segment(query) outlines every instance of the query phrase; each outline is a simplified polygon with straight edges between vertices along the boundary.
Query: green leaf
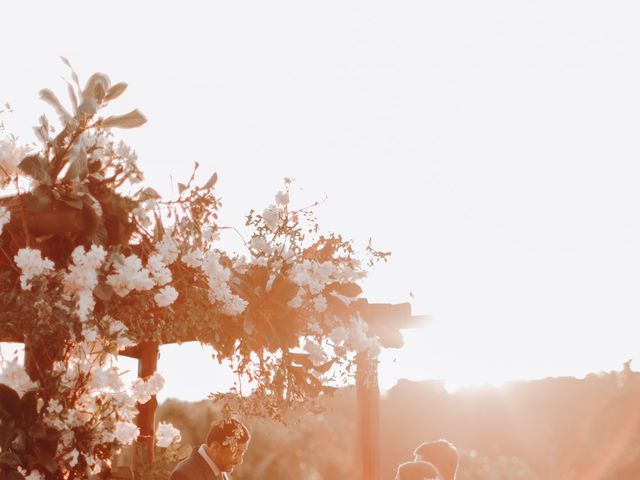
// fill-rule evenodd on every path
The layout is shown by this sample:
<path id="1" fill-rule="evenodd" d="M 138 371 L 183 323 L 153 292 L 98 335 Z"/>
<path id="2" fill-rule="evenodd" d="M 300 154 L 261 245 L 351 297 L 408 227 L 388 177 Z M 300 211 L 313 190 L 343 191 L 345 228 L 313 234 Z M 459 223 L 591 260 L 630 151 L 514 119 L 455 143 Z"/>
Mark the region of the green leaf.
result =
<path id="1" fill-rule="evenodd" d="M 4 416 L 7 415 L 15 419 L 19 418 L 20 414 L 20 398 L 17 392 L 8 386 L 4 384 L 0 384 L 0 415 Z"/>
<path id="2" fill-rule="evenodd" d="M 49 207 L 53 201 L 53 197 L 52 192 L 50 187 L 45 185 L 38 185 L 31 193 L 28 197 L 26 201 L 26 207 L 33 212 L 38 212 L 43 210 Z"/>
<path id="3" fill-rule="evenodd" d="M 127 88 L 128 87 L 127 83 L 123 82 L 114 85 L 108 90 L 104 99 L 106 101 L 110 101 L 115 99 L 121 95 Z"/>
<path id="4" fill-rule="evenodd" d="M 104 302 L 110 301 L 114 293 L 114 292 L 111 286 L 103 283 L 99 283 L 94 290 L 94 295 Z"/>
<path id="5" fill-rule="evenodd" d="M 49 139 L 49 124 L 47 119 L 45 115 L 41 115 L 39 121 L 40 119 L 40 125 L 32 128 L 38 139 L 42 144 L 46 145 Z"/>
<path id="6" fill-rule="evenodd" d="M 104 224 L 101 220 L 96 226 L 94 230 L 88 235 L 87 240 L 91 243 L 98 245 L 106 245 L 108 240 L 108 233 Z"/>
<path id="7" fill-rule="evenodd" d="M 57 97 L 51 90 L 47 89 L 42 89 L 39 93 L 40 98 L 47 103 L 52 106 L 60 118 L 60 119 L 63 124 L 68 122 L 72 117 L 69 112 L 65 109 L 60 101 Z"/>
<path id="8" fill-rule="evenodd" d="M 334 360 L 332 359 L 323 364 L 316 366 L 311 367 L 316 371 L 321 374 L 328 372 L 334 363 Z"/>
<path id="9" fill-rule="evenodd" d="M 161 241 L 165 235 L 165 230 L 162 221 L 160 217 L 157 213 L 154 213 L 155 221 L 153 236 L 154 241 L 157 242 Z"/>
<path id="10" fill-rule="evenodd" d="M 70 163 L 67 171 L 62 180 L 68 181 L 73 179 L 77 179 L 81 180 L 85 179 L 88 174 L 87 156 L 83 147 L 79 149 L 75 150 L 73 158 Z"/>
<path id="11" fill-rule="evenodd" d="M 34 452 L 39 462 L 48 472 L 53 473 L 58 469 L 58 465 L 54 457 L 56 450 L 57 442 L 54 444 L 42 446 L 40 445 L 34 445 Z"/>
<path id="12" fill-rule="evenodd" d="M 138 201 L 140 202 L 144 202 L 148 200 L 156 200 L 161 199 L 161 195 L 154 189 L 150 187 L 146 187 L 139 193 L 138 197 Z"/>
<path id="13" fill-rule="evenodd" d="M 19 472 L 16 470 L 12 470 L 7 473 L 5 478 L 7 479 L 5 480 L 24 480 L 25 477 Z"/>
<path id="14" fill-rule="evenodd" d="M 76 94 L 71 84 L 67 82 L 67 88 L 69 97 L 73 108 L 74 114 L 76 114 L 77 116 L 78 110 L 78 99 Z"/>
<path id="15" fill-rule="evenodd" d="M 61 201 L 66 204 L 72 207 L 73 208 L 80 210 L 83 208 L 84 203 L 80 199 L 76 198 L 68 198 L 66 199 L 62 199 Z"/>
<path id="16" fill-rule="evenodd" d="M 272 296 L 278 299 L 281 303 L 285 304 L 295 297 L 299 289 L 299 286 L 293 282 L 292 282 L 281 275 L 278 275 L 274 281 L 270 292 Z"/>
<path id="17" fill-rule="evenodd" d="M 112 116 L 105 118 L 102 122 L 102 126 L 105 128 L 122 128 L 126 129 L 135 128 L 139 127 L 146 123 L 147 119 L 143 114 L 136 109 L 126 114 L 117 116 Z"/>
<path id="18" fill-rule="evenodd" d="M 97 104 L 101 104 L 105 97 L 107 91 L 110 87 L 111 82 L 107 75 L 99 72 L 96 72 L 90 76 L 86 83 L 85 88 L 82 93 L 83 100 L 90 98 L 94 98 Z"/>
<path id="19" fill-rule="evenodd" d="M 24 394 L 20 401 L 21 405 L 21 411 L 23 419 L 32 424 L 37 417 L 37 393 L 34 389 Z"/>
<path id="20" fill-rule="evenodd" d="M 217 173 L 214 172 L 214 173 L 203 187 L 203 189 L 210 189 L 214 187 L 217 182 L 218 178 Z"/>
<path id="21" fill-rule="evenodd" d="M 0 453 L 0 465 L 11 468 L 15 468 L 21 465 L 21 461 L 19 457 L 13 452 L 9 451 L 4 452 Z"/>
<path id="22" fill-rule="evenodd" d="M 29 155 L 22 160 L 18 166 L 21 171 L 35 180 L 47 184 L 51 184 L 51 177 L 49 171 L 49 164 L 44 158 L 37 154 L 33 155 Z"/>

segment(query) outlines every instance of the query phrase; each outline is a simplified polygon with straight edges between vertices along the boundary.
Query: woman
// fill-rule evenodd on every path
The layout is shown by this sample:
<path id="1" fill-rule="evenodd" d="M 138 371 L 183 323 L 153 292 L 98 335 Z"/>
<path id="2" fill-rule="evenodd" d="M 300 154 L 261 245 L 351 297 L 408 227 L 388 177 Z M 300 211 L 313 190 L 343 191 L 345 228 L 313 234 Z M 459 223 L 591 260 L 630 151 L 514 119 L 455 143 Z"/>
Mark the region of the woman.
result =
<path id="1" fill-rule="evenodd" d="M 438 471 L 434 465 L 425 461 L 414 461 L 412 462 L 407 462 L 400 465 L 397 470 L 396 479 L 394 480 L 440 480 L 441 478 Z"/>

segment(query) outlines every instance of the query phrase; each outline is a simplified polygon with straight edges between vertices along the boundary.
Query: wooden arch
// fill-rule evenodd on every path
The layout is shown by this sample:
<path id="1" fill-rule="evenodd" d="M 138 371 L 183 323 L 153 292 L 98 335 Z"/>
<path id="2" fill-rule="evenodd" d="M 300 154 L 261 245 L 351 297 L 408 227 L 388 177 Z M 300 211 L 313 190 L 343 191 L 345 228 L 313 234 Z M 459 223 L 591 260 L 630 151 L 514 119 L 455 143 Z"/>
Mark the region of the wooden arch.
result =
<path id="1" fill-rule="evenodd" d="M 357 369 L 356 376 L 356 385 L 358 409 L 358 441 L 360 454 L 361 480 L 379 480 L 379 389 L 377 377 L 378 359 L 359 355 L 356 360 Z M 359 300 L 358 309 L 372 332 L 380 338 L 381 345 L 386 348 L 400 348 L 404 344 L 400 330 L 408 328 L 417 328 L 425 325 L 428 317 L 412 315 L 410 303 L 392 304 L 371 304 L 364 300 Z M 148 402 L 138 405 L 138 414 L 136 423 L 141 431 L 134 448 L 133 471 L 140 460 L 152 462 L 154 458 L 155 430 L 156 411 L 159 406 L 155 395 Z M 119 354 L 138 360 L 138 378 L 147 379 L 156 372 L 160 343 L 144 342 L 122 350 Z M 32 379 L 36 379 L 43 362 L 24 339 L 8 338 L 0 338 L 0 342 L 25 343 L 25 356 L 24 363 L 25 369 Z M 185 342 L 198 340 L 194 339 L 184 339 Z"/>

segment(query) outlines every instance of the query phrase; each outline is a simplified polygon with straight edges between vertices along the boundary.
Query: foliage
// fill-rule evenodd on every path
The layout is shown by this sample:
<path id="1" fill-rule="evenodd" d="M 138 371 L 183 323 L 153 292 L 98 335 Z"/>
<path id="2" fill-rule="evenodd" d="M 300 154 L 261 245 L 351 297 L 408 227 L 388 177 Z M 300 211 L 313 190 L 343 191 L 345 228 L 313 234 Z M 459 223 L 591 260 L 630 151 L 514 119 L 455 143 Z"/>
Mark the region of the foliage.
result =
<path id="1" fill-rule="evenodd" d="M 20 397 L 17 392 L 6 385 L 0 383 L 0 477 L 8 479 L 23 479 L 23 472 L 38 469 L 43 471 L 54 472 L 57 468 L 55 456 L 60 435 L 56 430 L 49 427 L 38 418 L 37 405 L 37 395 L 35 391 L 31 391 Z"/>
<path id="2" fill-rule="evenodd" d="M 18 145 L 15 136 L 0 140 L 0 181 L 10 194 L 0 201 L 0 339 L 26 342 L 29 359 L 26 366 L 30 381 L 19 371 L 13 376 L 2 373 L 11 387 L 36 396 L 40 406 L 34 419 L 59 435 L 55 453 L 56 469 L 32 470 L 49 478 L 83 478 L 108 472 L 114 452 L 135 440 L 139 432 L 133 423 L 137 405 L 145 403 L 163 386 L 159 375 L 124 386 L 113 359 L 124 348 L 144 342 L 165 343 L 198 340 L 214 347 L 219 362 L 228 362 L 254 393 L 242 396 L 242 383 L 222 398 L 226 415 L 237 411 L 276 418 L 297 405 L 308 405 L 328 394 L 351 374 L 356 353 L 375 355 L 380 347 L 376 338 L 369 337 L 356 300 L 362 291 L 358 283 L 367 274 L 350 243 L 337 234 L 321 234 L 311 207 L 293 209 L 290 205 L 290 179 L 263 213 L 250 212 L 244 225 L 250 230 L 244 254 L 230 254 L 220 248 L 218 238 L 223 226 L 218 225 L 219 199 L 215 196 L 216 173 L 203 183 L 196 182 L 197 164 L 188 182 L 178 184 L 178 197 L 164 200 L 153 188 L 140 186 L 143 179 L 135 151 L 114 136 L 114 129 L 140 127 L 147 120 L 137 109 L 123 115 L 101 116 L 102 110 L 126 91 L 126 83 L 112 84 L 108 76 L 96 72 L 82 88 L 73 69 L 68 87 L 70 109 L 49 89 L 41 90 L 40 97 L 55 110 L 61 125 L 58 132 L 43 115 L 34 131 L 42 146 L 34 151 Z M 369 262 L 385 259 L 388 254 L 368 247 Z"/>

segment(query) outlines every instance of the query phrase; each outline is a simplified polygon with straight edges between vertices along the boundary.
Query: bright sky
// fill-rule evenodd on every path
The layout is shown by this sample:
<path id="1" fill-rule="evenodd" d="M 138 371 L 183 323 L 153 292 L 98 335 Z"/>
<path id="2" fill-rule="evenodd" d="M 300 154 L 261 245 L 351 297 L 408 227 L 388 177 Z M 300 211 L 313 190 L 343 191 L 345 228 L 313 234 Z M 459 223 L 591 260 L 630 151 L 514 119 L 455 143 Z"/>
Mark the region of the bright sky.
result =
<path id="1" fill-rule="evenodd" d="M 583 375 L 590 371 L 617 369 L 640 352 L 640 187 L 640 30 L 636 27 L 640 6 L 636 1 L 540 0 L 291 1 L 183 2 L 9 2 L 2 6 L 0 104 L 9 101 L 16 112 L 4 121 L 26 141 L 41 112 L 56 117 L 36 95 L 45 86 L 64 95 L 67 72 L 58 55 L 67 56 L 83 80 L 97 70 L 131 86 L 113 108 L 119 114 L 138 106 L 150 119 L 147 125 L 124 136 L 137 151 L 149 185 L 169 193 L 170 177 L 185 180 L 194 161 L 201 162 L 204 177 L 217 170 L 225 224 L 240 225 L 249 208 L 264 209 L 286 176 L 296 178 L 298 206 L 328 196 L 318 212 L 323 228 L 343 233 L 363 246 L 371 235 L 377 247 L 394 252 L 388 264 L 377 267 L 365 284 L 365 295 L 373 302 L 412 301 L 414 313 L 432 315 L 432 324 L 421 332 L 408 332 L 406 348 L 382 355 L 381 384 L 387 389 L 399 378 L 445 378 L 452 385 L 552 375 Z M 163 348 L 159 368 L 168 381 L 160 398 L 200 399 L 229 383 L 229 373 L 209 367 L 211 350 L 195 346 Z"/>

